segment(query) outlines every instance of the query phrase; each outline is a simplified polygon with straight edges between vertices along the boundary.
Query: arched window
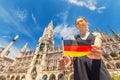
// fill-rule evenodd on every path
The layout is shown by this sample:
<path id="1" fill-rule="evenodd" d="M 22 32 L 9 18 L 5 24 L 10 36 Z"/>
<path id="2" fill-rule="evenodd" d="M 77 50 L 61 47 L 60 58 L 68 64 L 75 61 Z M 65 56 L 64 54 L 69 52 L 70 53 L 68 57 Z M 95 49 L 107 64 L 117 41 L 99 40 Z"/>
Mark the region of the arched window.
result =
<path id="1" fill-rule="evenodd" d="M 110 47 L 108 46 L 105 47 L 105 52 L 106 54 L 110 54 L 112 51 Z"/>
<path id="2" fill-rule="evenodd" d="M 32 80 L 36 80 L 37 73 L 36 68 L 37 67 L 34 67 L 31 73 Z"/>
<path id="3" fill-rule="evenodd" d="M 116 67 L 120 69 L 120 62 L 117 62 L 116 65 Z"/>
<path id="4" fill-rule="evenodd" d="M 111 69 L 111 66 L 108 64 L 106 64 L 107 69 Z"/>

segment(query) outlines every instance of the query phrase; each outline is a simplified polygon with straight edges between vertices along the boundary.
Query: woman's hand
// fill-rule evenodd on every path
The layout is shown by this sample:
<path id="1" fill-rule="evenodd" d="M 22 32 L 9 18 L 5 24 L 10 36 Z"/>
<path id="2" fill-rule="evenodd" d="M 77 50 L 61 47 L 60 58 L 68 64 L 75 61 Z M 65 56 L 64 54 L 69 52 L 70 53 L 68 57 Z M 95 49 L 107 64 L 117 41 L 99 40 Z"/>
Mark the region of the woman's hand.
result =
<path id="1" fill-rule="evenodd" d="M 95 38 L 95 41 L 93 46 L 92 44 L 92 48 L 90 52 L 87 56 L 92 59 L 101 59 L 102 53 L 103 53 L 102 48 L 102 43 L 101 39 L 97 38 Z"/>
<path id="2" fill-rule="evenodd" d="M 102 53 L 103 53 L 101 47 L 98 47 L 94 45 L 92 45 L 92 47 L 91 51 L 87 56 L 92 59 L 101 59 Z"/>
<path id="3" fill-rule="evenodd" d="M 70 58 L 71 57 L 66 56 L 62 56 L 64 57 L 59 60 L 59 65 L 62 70 L 66 70 L 71 64 L 72 62 Z"/>

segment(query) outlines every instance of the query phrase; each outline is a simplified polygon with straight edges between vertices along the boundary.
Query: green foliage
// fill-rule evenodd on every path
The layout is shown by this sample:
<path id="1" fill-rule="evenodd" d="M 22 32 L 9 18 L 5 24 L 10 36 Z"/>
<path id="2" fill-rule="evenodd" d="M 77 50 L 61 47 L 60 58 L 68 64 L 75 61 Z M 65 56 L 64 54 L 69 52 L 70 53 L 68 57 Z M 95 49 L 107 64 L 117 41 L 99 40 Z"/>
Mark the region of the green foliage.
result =
<path id="1" fill-rule="evenodd" d="M 120 75 L 113 73 L 111 74 L 112 80 L 120 80 Z"/>
<path id="2" fill-rule="evenodd" d="M 2 77 L 2 80 L 6 80 L 5 77 Z"/>

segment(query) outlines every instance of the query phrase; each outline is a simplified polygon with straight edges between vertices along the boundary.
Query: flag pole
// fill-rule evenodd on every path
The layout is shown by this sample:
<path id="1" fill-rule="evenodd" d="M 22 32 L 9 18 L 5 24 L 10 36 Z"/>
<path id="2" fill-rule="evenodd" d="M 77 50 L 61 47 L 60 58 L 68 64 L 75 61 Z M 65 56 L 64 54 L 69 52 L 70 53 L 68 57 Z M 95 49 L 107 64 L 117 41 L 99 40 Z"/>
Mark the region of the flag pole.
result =
<path id="1" fill-rule="evenodd" d="M 63 37 L 61 37 L 62 41 L 62 52 L 63 50 L 62 56 L 64 56 L 64 44 Z"/>
<path id="2" fill-rule="evenodd" d="M 64 42 L 63 37 L 61 37 L 62 41 L 62 52 L 63 50 L 62 54 L 63 59 L 64 57 Z M 65 79 L 66 70 L 64 70 L 63 73 L 63 78 Z"/>

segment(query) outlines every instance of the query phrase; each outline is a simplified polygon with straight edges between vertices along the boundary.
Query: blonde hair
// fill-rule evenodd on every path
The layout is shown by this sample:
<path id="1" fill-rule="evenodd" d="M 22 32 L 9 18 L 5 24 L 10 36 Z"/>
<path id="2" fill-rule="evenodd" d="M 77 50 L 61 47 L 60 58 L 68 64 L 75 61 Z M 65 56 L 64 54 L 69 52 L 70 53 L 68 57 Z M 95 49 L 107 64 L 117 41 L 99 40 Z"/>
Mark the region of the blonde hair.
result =
<path id="1" fill-rule="evenodd" d="M 75 23 L 81 18 L 87 23 L 88 23 L 86 19 L 83 17 L 79 16 L 75 21 Z"/>

